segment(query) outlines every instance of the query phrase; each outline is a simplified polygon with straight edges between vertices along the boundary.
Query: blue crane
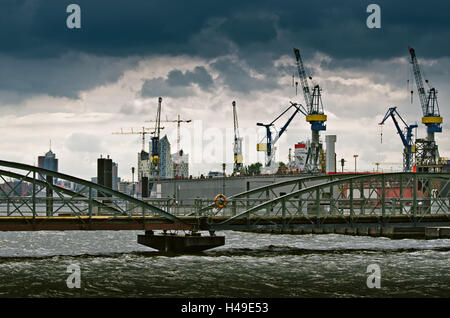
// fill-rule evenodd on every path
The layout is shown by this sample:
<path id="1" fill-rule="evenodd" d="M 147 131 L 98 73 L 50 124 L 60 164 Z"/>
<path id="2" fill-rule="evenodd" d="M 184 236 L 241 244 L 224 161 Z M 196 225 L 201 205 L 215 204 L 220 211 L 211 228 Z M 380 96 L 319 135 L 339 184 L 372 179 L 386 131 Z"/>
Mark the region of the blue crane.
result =
<path id="1" fill-rule="evenodd" d="M 272 161 L 274 153 L 272 151 L 275 144 L 281 136 L 286 130 L 288 126 L 296 115 L 299 112 L 303 113 L 306 117 L 306 111 L 301 104 L 293 103 L 291 101 L 291 105 L 270 123 L 269 124 L 257 123 L 257 126 L 262 126 L 266 128 L 266 144 L 257 144 L 257 151 L 266 151 L 266 167 L 270 167 L 272 165 Z M 277 134 L 273 140 L 272 135 L 271 128 L 278 119 L 291 109 L 291 108 L 295 108 L 295 111 L 284 125 Z"/>
<path id="2" fill-rule="evenodd" d="M 313 86 L 312 94 L 308 82 L 308 78 L 306 74 L 306 70 L 301 57 L 299 49 L 294 48 L 298 73 L 300 80 L 303 92 L 307 110 L 305 115 L 306 119 L 311 125 L 311 131 L 312 135 L 311 140 L 311 145 L 308 152 L 305 169 L 311 172 L 318 172 L 318 164 L 321 147 L 319 136 L 319 132 L 326 130 L 326 125 L 327 117 L 324 113 L 321 96 L 321 89 L 318 84 Z M 310 76 L 309 79 L 313 79 Z"/>
<path id="3" fill-rule="evenodd" d="M 437 97 L 437 90 L 433 87 L 432 87 L 426 78 L 425 81 L 430 89 L 426 92 L 423 84 L 421 72 L 416 55 L 415 51 L 412 47 L 408 47 L 410 53 L 412 66 L 423 115 L 422 122 L 427 128 L 427 136 L 426 140 L 419 140 L 422 146 L 418 146 L 418 150 L 421 149 L 416 157 L 418 166 L 434 166 L 438 161 L 439 156 L 438 147 L 435 141 L 435 133 L 439 133 L 442 132 L 442 125 L 443 119 L 440 115 Z"/>
<path id="4" fill-rule="evenodd" d="M 404 158 L 403 163 L 403 167 L 405 172 L 411 172 L 411 165 L 412 161 L 415 151 L 415 147 L 414 143 L 412 139 L 413 135 L 411 131 L 419 126 L 416 124 L 408 125 L 399 114 L 396 109 L 398 107 L 392 107 L 388 109 L 388 110 L 382 121 L 378 125 L 383 125 L 387 118 L 391 117 L 393 121 L 404 146 L 403 156 Z M 396 114 L 403 123 L 404 125 L 403 131 L 396 118 Z"/>

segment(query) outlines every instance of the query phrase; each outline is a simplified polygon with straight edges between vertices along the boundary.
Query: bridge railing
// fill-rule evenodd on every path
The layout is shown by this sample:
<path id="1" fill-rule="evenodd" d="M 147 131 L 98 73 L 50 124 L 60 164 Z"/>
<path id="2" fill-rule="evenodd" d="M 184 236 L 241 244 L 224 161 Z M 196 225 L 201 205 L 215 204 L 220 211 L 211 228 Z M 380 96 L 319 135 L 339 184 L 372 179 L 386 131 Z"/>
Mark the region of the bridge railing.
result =
<path id="1" fill-rule="evenodd" d="M 160 216 L 174 222 L 182 222 L 179 218 L 158 207 L 103 186 L 68 175 L 28 165 L 0 160 L 0 217 L 18 217 L 27 218 L 72 216 L 82 218 L 90 218 L 98 216 L 107 216 L 111 218 L 139 216 L 145 217 L 154 216 Z"/>
<path id="2" fill-rule="evenodd" d="M 394 216 L 403 216 L 411 222 L 419 222 L 426 216 L 439 216 L 450 220 L 450 198 L 448 193 L 443 190 L 448 189 L 450 182 L 450 173 L 432 173 L 434 174 L 416 173 L 390 173 L 388 174 L 376 174 L 341 178 L 330 181 L 325 180 L 321 183 L 296 190 L 247 208 L 245 204 L 250 205 L 249 201 L 233 199 L 229 202 L 236 210 L 226 209 L 219 211 L 218 215 L 230 216 L 221 225 L 229 225 L 246 219 L 249 226 L 256 225 L 262 221 L 267 222 L 272 218 L 280 218 L 283 224 L 287 226 L 300 218 L 312 223 L 319 223 L 330 217 L 336 217 L 355 222 L 362 222 L 365 216 L 377 217 L 385 221 Z"/>

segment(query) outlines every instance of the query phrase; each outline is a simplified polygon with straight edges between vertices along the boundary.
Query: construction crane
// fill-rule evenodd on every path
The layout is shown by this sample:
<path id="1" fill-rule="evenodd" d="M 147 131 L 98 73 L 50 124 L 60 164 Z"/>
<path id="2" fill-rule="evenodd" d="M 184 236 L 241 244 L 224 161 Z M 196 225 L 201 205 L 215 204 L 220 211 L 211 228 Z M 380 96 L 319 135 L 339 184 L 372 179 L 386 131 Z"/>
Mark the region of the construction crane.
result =
<path id="1" fill-rule="evenodd" d="M 272 166 L 273 162 L 272 162 L 275 150 L 274 146 L 281 136 L 286 130 L 288 126 L 297 113 L 300 112 L 306 115 L 306 111 L 301 104 L 293 103 L 291 102 L 291 105 L 270 123 L 269 124 L 257 123 L 257 126 L 262 126 L 266 128 L 266 135 L 265 137 L 266 143 L 261 143 L 257 144 L 257 151 L 265 151 L 266 155 L 266 166 L 267 170 L 274 170 L 278 168 Z M 291 108 L 295 108 L 295 111 L 273 139 L 272 140 L 272 135 L 271 128 L 278 119 L 291 109 Z"/>
<path id="2" fill-rule="evenodd" d="M 167 120 L 169 119 L 164 120 L 156 119 L 160 122 L 173 123 L 177 123 L 177 156 L 176 169 L 176 173 L 175 177 L 176 177 L 180 176 L 181 152 L 180 142 L 181 136 L 181 123 L 189 123 L 193 120 L 182 120 L 179 114 L 176 120 Z M 145 122 L 156 122 L 152 120 L 148 121 Z"/>
<path id="3" fill-rule="evenodd" d="M 153 132 L 147 132 L 148 128 L 142 127 L 142 131 L 134 131 L 132 127 L 130 132 L 124 132 L 122 128 L 120 132 L 114 132 L 111 134 L 118 134 L 122 135 L 131 134 L 138 134 L 142 135 L 142 151 L 145 151 L 145 135 L 149 134 L 153 134 Z"/>
<path id="4" fill-rule="evenodd" d="M 234 126 L 234 148 L 233 146 L 234 154 L 234 159 L 233 174 L 237 174 L 241 173 L 243 166 L 242 144 L 242 139 L 240 136 L 239 138 L 238 120 L 236 108 L 236 103 L 234 100 L 232 103 L 233 110 Z"/>
<path id="5" fill-rule="evenodd" d="M 319 132 L 326 129 L 325 123 L 328 117 L 324 114 L 321 96 L 321 89 L 319 85 L 314 85 L 312 93 L 308 83 L 308 79 L 304 65 L 298 48 L 294 48 L 294 53 L 295 53 L 298 72 L 302 88 L 306 106 L 306 121 L 310 123 L 312 132 L 311 143 L 308 153 L 305 168 L 306 172 L 318 172 L 318 162 L 322 146 L 319 139 Z M 313 78 L 309 77 L 310 81 Z"/>
<path id="6" fill-rule="evenodd" d="M 404 147 L 403 156 L 403 168 L 404 172 L 409 172 L 411 171 L 414 155 L 416 151 L 415 146 L 413 139 L 413 132 L 412 134 L 413 129 L 419 126 L 416 124 L 408 125 L 399 114 L 396 109 L 398 107 L 392 107 L 388 109 L 388 110 L 383 119 L 378 125 L 383 125 L 387 118 L 391 117 L 394 123 L 398 133 L 400 137 Z M 404 125 L 403 130 L 400 126 L 396 118 L 396 116 L 402 121 Z"/>
<path id="7" fill-rule="evenodd" d="M 439 155 L 434 134 L 442 132 L 442 125 L 443 120 L 440 115 L 437 97 L 437 91 L 433 86 L 432 88 L 427 78 L 425 81 L 430 89 L 426 92 L 423 84 L 421 72 L 414 48 L 408 47 L 410 53 L 412 66 L 423 115 L 422 122 L 427 128 L 427 137 L 424 146 L 419 148 L 424 150 L 417 156 L 418 165 L 435 165 L 438 161 Z"/>
<path id="8" fill-rule="evenodd" d="M 150 158 L 151 165 L 150 170 L 150 174 L 155 178 L 159 178 L 160 174 L 160 131 L 161 129 L 160 122 L 162 98 L 160 96 L 158 99 L 157 116 L 156 114 L 155 127 L 153 132 L 154 136 L 150 139 L 152 140 L 152 144 Z"/>

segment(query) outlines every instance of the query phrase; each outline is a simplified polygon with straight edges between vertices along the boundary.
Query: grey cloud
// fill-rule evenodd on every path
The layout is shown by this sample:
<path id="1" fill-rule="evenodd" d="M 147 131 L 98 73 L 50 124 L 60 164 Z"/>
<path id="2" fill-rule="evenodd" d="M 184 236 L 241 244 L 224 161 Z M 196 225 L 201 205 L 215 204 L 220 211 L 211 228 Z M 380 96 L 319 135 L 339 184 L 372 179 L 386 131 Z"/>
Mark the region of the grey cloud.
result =
<path id="1" fill-rule="evenodd" d="M 177 98 L 189 96 L 193 95 L 194 93 L 191 87 L 175 87 L 170 85 L 166 79 L 160 77 L 158 78 L 145 80 L 141 92 L 141 97 L 168 97 Z"/>
<path id="2" fill-rule="evenodd" d="M 252 77 L 246 69 L 243 61 L 236 61 L 230 58 L 222 58 L 211 64 L 211 67 L 220 72 L 219 79 L 223 80 L 224 84 L 232 91 L 247 94 L 255 90 L 273 90 L 278 88 L 279 86 L 273 78 L 263 78 L 263 79 Z"/>
<path id="3" fill-rule="evenodd" d="M 67 138 L 66 143 L 66 147 L 70 150 L 75 152 L 86 153 L 98 153 L 104 151 L 104 148 L 100 139 L 96 136 L 91 134 L 81 133 L 73 133 Z"/>
<path id="4" fill-rule="evenodd" d="M 117 81 L 125 70 L 136 66 L 138 61 L 136 57 L 123 58 L 103 57 L 75 53 L 71 53 L 60 57 L 40 59 L 26 58 L 16 58 L 4 56 L 0 56 L 0 67 L 2 74 L 0 77 L 0 90 L 12 92 L 0 95 L 0 100 L 7 102 L 19 102 L 33 95 L 39 95 L 46 94 L 56 97 L 65 97 L 76 99 L 81 91 L 88 90 L 100 85 Z"/>
<path id="5" fill-rule="evenodd" d="M 203 66 L 196 66 L 193 72 L 188 70 L 184 73 L 179 70 L 172 70 L 168 75 L 167 83 L 171 86 L 188 86 L 192 84 L 198 84 L 202 89 L 206 90 L 210 89 L 213 85 L 213 79 L 212 77 Z"/>
<path id="6" fill-rule="evenodd" d="M 213 78 L 203 66 L 196 66 L 192 72 L 188 70 L 184 73 L 177 69 L 170 71 L 167 79 L 160 77 L 152 79 L 145 79 L 141 92 L 141 97 L 154 97 L 163 96 L 177 98 L 195 95 L 192 84 L 196 84 L 203 90 L 208 91 L 214 86 Z"/>

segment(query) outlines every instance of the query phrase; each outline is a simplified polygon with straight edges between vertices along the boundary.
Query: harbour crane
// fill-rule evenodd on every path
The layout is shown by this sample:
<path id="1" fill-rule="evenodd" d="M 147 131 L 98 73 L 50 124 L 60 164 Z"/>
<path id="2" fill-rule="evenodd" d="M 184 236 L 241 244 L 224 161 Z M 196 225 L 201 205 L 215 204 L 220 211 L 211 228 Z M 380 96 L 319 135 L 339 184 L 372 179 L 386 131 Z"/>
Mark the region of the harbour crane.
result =
<path id="1" fill-rule="evenodd" d="M 321 87 L 317 84 L 313 86 L 312 94 L 308 83 L 308 79 L 306 72 L 300 53 L 299 49 L 294 48 L 296 59 L 297 68 L 302 88 L 306 106 L 306 121 L 310 123 L 312 134 L 310 147 L 308 150 L 308 154 L 305 166 L 305 170 L 309 172 L 318 172 L 318 164 L 321 148 L 322 147 L 319 140 L 319 132 L 327 129 L 325 124 L 327 117 L 324 113 L 321 95 Z M 309 79 L 313 79 L 310 76 Z"/>
<path id="2" fill-rule="evenodd" d="M 423 115 L 422 122 L 427 128 L 427 137 L 424 141 L 424 145 L 420 148 L 422 149 L 421 154 L 418 154 L 418 165 L 436 165 L 439 157 L 438 148 L 435 141 L 435 133 L 439 133 L 442 132 L 442 125 L 443 119 L 440 115 L 437 97 L 437 90 L 433 87 L 432 87 L 427 79 L 425 81 L 430 89 L 426 92 L 424 87 L 420 68 L 415 51 L 412 47 L 408 46 L 411 58 L 410 62 L 412 66 Z"/>
<path id="3" fill-rule="evenodd" d="M 266 134 L 265 138 L 267 143 L 261 143 L 257 144 L 257 151 L 265 151 L 266 155 L 266 167 L 270 169 L 270 170 L 274 170 L 272 164 L 275 149 L 274 146 L 281 136 L 286 130 L 288 126 L 297 113 L 300 112 L 306 115 L 306 111 L 301 104 L 293 103 L 291 101 L 291 105 L 270 123 L 269 124 L 257 123 L 257 126 L 261 126 L 266 128 Z M 291 109 L 291 108 L 295 108 L 295 110 L 283 127 L 280 130 L 272 140 L 272 135 L 271 128 L 278 119 Z"/>
<path id="4" fill-rule="evenodd" d="M 383 119 L 378 125 L 383 125 L 387 118 L 391 117 L 394 123 L 398 133 L 400 137 L 404 147 L 403 156 L 403 168 L 404 172 L 411 172 L 414 156 L 416 149 L 413 139 L 413 132 L 412 134 L 413 129 L 419 126 L 416 124 L 408 125 L 399 114 L 396 109 L 398 107 L 390 107 L 386 113 Z M 396 115 L 404 125 L 403 130 L 400 126 L 396 118 Z"/>
<path id="5" fill-rule="evenodd" d="M 234 128 L 234 143 L 233 147 L 234 153 L 234 159 L 233 174 L 237 174 L 241 173 L 243 166 L 242 144 L 242 139 L 239 135 L 238 120 L 236 108 L 236 103 L 234 100 L 232 103 L 233 110 Z"/>
<path id="6" fill-rule="evenodd" d="M 177 119 L 173 120 L 167 120 L 169 119 L 163 120 L 159 120 L 159 122 L 173 123 L 177 123 L 177 156 L 176 169 L 176 173 L 175 177 L 179 176 L 180 175 L 180 171 L 181 149 L 180 143 L 181 135 L 180 131 L 181 129 L 181 123 L 189 123 L 193 120 L 182 120 L 179 114 L 178 115 Z M 150 121 L 145 121 L 148 122 L 156 122 L 152 120 L 148 120 Z"/>

